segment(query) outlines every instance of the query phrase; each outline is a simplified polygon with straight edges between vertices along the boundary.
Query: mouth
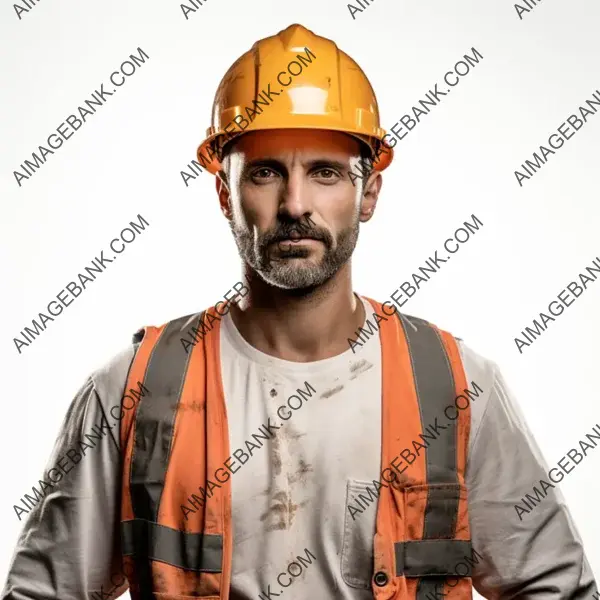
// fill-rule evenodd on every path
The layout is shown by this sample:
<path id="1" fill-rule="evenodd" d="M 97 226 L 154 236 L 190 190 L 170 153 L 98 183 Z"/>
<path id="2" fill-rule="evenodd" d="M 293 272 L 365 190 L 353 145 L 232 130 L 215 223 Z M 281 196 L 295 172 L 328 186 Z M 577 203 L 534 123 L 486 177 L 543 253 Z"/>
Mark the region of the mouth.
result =
<path id="1" fill-rule="evenodd" d="M 288 242 L 288 243 L 292 242 L 296 243 L 302 241 L 322 241 L 321 239 L 314 236 L 308 235 L 304 235 L 298 232 L 292 231 L 285 237 L 280 238 L 272 243 Z"/>
<path id="2" fill-rule="evenodd" d="M 296 240 L 312 239 L 320 242 L 321 237 L 314 234 L 306 229 L 291 228 L 284 232 L 286 236 L 282 236 L 282 239 L 295 241 Z"/>
<path id="3" fill-rule="evenodd" d="M 276 247 L 278 247 L 280 251 L 289 251 L 295 247 L 297 248 L 303 246 L 311 246 L 316 245 L 323 242 L 315 238 L 303 238 L 286 238 L 282 239 L 275 243 Z"/>

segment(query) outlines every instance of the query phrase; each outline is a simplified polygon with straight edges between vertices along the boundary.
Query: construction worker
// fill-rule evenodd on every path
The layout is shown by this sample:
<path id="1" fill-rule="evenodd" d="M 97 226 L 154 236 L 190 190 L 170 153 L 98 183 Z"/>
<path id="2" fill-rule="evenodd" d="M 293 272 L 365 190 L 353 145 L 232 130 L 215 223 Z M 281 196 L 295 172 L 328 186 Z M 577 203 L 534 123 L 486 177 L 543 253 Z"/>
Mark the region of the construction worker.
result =
<path id="1" fill-rule="evenodd" d="M 578 534 L 556 485 L 551 484 L 540 452 L 496 364 L 437 326 L 402 312 L 398 296 L 381 303 L 353 292 L 350 261 L 361 226 L 373 217 L 382 185 L 382 172 L 392 163 L 395 140 L 381 128 L 376 95 L 361 68 L 332 42 L 297 24 L 259 41 L 232 65 L 217 90 L 208 134 L 198 149 L 198 163 L 215 176 L 220 209 L 229 223 L 241 258 L 243 275 L 207 310 L 138 331 L 129 347 L 86 380 L 73 401 L 43 478 L 43 499 L 14 511 L 26 518 L 2 598 L 13 600 L 115 598 L 129 588 L 133 600 L 289 598 L 398 599 L 472 598 L 472 587 L 487 598 L 552 599 L 592 598 L 597 589 Z M 533 485 L 544 490 L 537 503 L 522 501 Z"/>

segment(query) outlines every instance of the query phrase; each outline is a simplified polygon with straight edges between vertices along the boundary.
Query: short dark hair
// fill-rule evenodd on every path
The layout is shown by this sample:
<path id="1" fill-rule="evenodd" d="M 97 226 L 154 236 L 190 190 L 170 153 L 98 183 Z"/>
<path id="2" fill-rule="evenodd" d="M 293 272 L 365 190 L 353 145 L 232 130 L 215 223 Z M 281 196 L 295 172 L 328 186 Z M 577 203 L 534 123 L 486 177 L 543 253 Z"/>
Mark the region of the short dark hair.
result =
<path id="1" fill-rule="evenodd" d="M 365 180 L 370 175 L 373 169 L 373 153 L 372 148 L 367 144 L 361 141 L 360 146 L 360 159 L 361 167 L 366 171 Z"/>

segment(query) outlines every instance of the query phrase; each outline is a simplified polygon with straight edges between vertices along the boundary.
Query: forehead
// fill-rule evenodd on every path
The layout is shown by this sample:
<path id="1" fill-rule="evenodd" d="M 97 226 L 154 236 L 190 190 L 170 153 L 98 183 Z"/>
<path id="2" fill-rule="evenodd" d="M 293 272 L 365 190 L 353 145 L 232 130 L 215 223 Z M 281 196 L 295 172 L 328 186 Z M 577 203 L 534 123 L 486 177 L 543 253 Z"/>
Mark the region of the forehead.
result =
<path id="1" fill-rule="evenodd" d="M 248 132 L 233 143 L 232 153 L 242 153 L 247 162 L 263 158 L 278 159 L 285 162 L 295 159 L 329 158 L 344 161 L 360 154 L 360 142 L 355 138 L 343 132 L 308 129 L 280 129 Z"/>

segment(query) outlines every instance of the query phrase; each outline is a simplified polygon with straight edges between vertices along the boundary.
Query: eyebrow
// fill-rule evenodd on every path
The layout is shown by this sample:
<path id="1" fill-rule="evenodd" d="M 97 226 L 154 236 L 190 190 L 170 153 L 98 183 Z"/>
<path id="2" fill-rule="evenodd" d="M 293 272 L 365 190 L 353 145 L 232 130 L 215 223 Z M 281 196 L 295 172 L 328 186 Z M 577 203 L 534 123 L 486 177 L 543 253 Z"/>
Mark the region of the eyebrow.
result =
<path id="1" fill-rule="evenodd" d="M 319 158 L 303 162 L 303 166 L 309 169 L 333 167 L 343 171 L 350 169 L 350 165 L 335 159 Z M 269 157 L 265 157 L 248 161 L 244 168 L 244 172 L 257 167 L 269 167 L 278 170 L 287 170 L 287 169 L 284 163 L 277 159 Z"/>

